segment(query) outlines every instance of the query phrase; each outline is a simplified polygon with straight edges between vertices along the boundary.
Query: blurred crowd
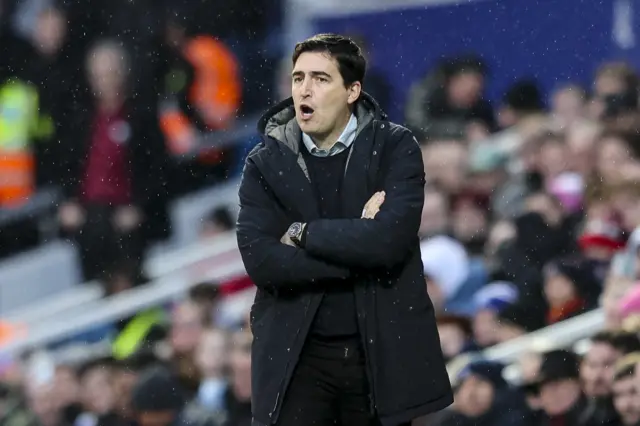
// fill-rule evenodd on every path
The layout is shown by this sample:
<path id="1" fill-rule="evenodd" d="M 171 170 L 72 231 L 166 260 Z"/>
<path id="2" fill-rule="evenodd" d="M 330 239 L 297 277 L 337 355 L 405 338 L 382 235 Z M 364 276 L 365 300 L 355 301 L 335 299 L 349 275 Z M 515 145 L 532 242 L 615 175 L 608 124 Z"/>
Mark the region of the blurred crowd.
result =
<path id="1" fill-rule="evenodd" d="M 491 66 L 473 55 L 446 57 L 410 88 L 402 122 L 415 133 L 422 150 L 427 181 L 420 233 L 426 287 L 436 310 L 442 349 L 455 374 L 456 396 L 454 405 L 429 424 L 501 426 L 533 425 L 638 425 L 640 421 L 640 285 L 640 120 L 638 72 L 624 63 L 610 62 L 595 70 L 590 87 L 562 81 L 547 95 L 532 77 L 510 82 L 501 99 L 491 101 L 483 97 Z M 96 1 L 89 6 L 75 2 L 0 0 L 0 211 L 22 208 L 41 191 L 55 190 L 59 195 L 55 215 L 60 237 L 76 242 L 82 253 L 84 279 L 100 278 L 111 296 L 141 283 L 140 262 L 148 245 L 169 235 L 166 203 L 186 193 L 224 181 L 241 163 L 248 142 L 220 146 L 206 141 L 233 128 L 243 116 L 259 112 L 271 102 L 290 95 L 290 61 L 263 48 L 275 18 L 264 0 L 236 0 L 232 8 L 201 1 Z M 247 303 L 229 301 L 252 292 L 252 282 L 243 277 L 223 283 L 202 282 L 181 302 L 151 309 L 64 341 L 47 350 L 36 349 L 15 362 L 0 359 L 0 424 L 10 426 L 241 426 L 250 424 L 250 334 Z M 527 354 L 517 363 L 518 379 L 507 383 L 500 363 L 480 359 L 456 368 L 469 355 L 600 307 L 605 311 L 605 330 L 592 338 L 586 352 L 563 350 Z M 36 245 L 33 214 L 0 226 L 0 257 Z M 376 69 L 371 47 L 359 38 L 371 63 L 363 88 L 389 108 L 392 86 Z M 200 223 L 203 239 L 233 231 L 235 220 L 231 211 L 220 207 Z M 108 356 L 87 356 L 89 343 L 108 342 Z M 66 349 L 79 345 L 83 356 L 71 356 Z"/>
<path id="2" fill-rule="evenodd" d="M 635 391 L 640 384 L 634 375 L 638 357 L 638 280 L 640 276 L 640 185 L 640 112 L 638 108 L 638 75 L 625 63 L 606 63 L 596 70 L 592 87 L 581 87 L 571 82 L 560 84 L 547 98 L 532 78 L 513 82 L 497 105 L 482 98 L 488 71 L 481 59 L 466 55 L 449 59 L 410 89 L 405 121 L 420 138 L 428 183 L 421 225 L 422 253 L 427 289 L 436 309 L 443 352 L 457 373 L 456 402 L 441 424 L 507 425 L 636 425 L 640 417 L 640 398 Z M 603 306 L 607 331 L 594 336 L 585 355 L 562 350 L 539 354 L 526 354 L 517 387 L 503 380 L 503 365 L 476 359 L 465 367 L 462 357 L 579 315 Z"/>
<path id="3" fill-rule="evenodd" d="M 214 2 L 164 0 L 160 2 L 100 1 L 87 4 L 49 0 L 1 0 L 0 5 L 0 196 L 1 211 L 25 210 L 10 221 L 0 221 L 0 257 L 30 248 L 40 242 L 39 211 L 27 208 L 44 192 L 55 193 L 56 235 L 76 242 L 82 252 L 84 280 L 99 278 L 127 259 L 139 262 L 147 246 L 170 235 L 166 205 L 175 198 L 223 180 L 234 173 L 243 158 L 244 149 L 231 138 L 214 138 L 234 129 L 239 120 L 268 106 L 275 73 L 269 65 L 273 52 L 267 52 L 269 35 L 277 30 L 279 13 L 277 1 L 267 8 L 263 0 L 242 0 L 229 9 Z"/>
<path id="4" fill-rule="evenodd" d="M 81 337 L 65 344 L 66 351 L 34 351 L 24 355 L 20 363 L 5 366 L 0 383 L 0 425 L 9 426 L 251 426 L 251 347 L 252 337 L 244 318 L 235 324 L 224 327 L 213 317 L 220 295 L 209 285 L 195 287 L 187 299 L 167 309 L 151 309 L 114 325 L 121 332 L 113 341 L 113 353 L 87 357 L 87 343 Z"/>

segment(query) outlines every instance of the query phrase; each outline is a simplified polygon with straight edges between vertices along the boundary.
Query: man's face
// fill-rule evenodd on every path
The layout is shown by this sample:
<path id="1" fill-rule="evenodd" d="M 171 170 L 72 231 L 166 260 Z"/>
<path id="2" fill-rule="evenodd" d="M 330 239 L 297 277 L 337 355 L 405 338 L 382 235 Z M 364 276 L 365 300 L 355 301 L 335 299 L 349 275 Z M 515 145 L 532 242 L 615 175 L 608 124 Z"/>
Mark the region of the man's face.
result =
<path id="1" fill-rule="evenodd" d="M 485 212 L 475 204 L 471 203 L 464 203 L 456 208 L 453 213 L 452 227 L 455 237 L 459 240 L 463 242 L 471 241 L 474 237 L 478 238 L 482 238 L 486 235 L 487 219 Z"/>
<path id="2" fill-rule="evenodd" d="M 585 356 L 580 369 L 581 378 L 585 394 L 590 397 L 600 397 L 610 395 L 613 377 L 612 367 L 619 357 L 619 353 L 612 347 L 605 343 L 594 343 Z"/>
<path id="3" fill-rule="evenodd" d="M 540 402 L 541 406 L 548 416 L 557 416 L 567 413 L 575 404 L 578 400 L 581 392 L 579 382 L 574 379 L 564 379 L 546 383 L 540 387 Z"/>
<path id="4" fill-rule="evenodd" d="M 464 108 L 470 108 L 480 99 L 484 85 L 484 78 L 482 74 L 470 71 L 468 72 L 463 72 L 453 76 L 449 82 L 448 91 L 449 100 L 455 107 Z"/>
<path id="5" fill-rule="evenodd" d="M 94 413 L 99 414 L 104 414 L 110 412 L 114 407 L 116 400 L 116 396 L 114 392 L 111 380 L 112 376 L 112 371 L 104 367 L 95 367 L 85 374 L 81 382 L 81 390 L 85 405 Z"/>
<path id="6" fill-rule="evenodd" d="M 545 297 L 550 306 L 554 307 L 561 306 L 577 296 L 573 283 L 566 276 L 559 274 L 555 274 L 546 278 L 543 289 Z"/>
<path id="7" fill-rule="evenodd" d="M 612 386 L 613 401 L 616 411 L 621 418 L 623 425 L 635 425 L 640 419 L 640 402 L 638 399 L 638 393 L 636 387 L 635 378 L 632 376 L 628 376 L 614 382 Z"/>
<path id="8" fill-rule="evenodd" d="M 473 327 L 474 337 L 477 343 L 482 347 L 486 347 L 497 343 L 497 331 L 498 325 L 495 312 L 489 309 L 482 309 L 475 314 L 473 321 Z"/>
<path id="9" fill-rule="evenodd" d="M 443 141 L 433 141 L 422 148 L 423 159 L 426 175 L 429 182 L 433 182 L 441 185 L 447 191 L 453 193 L 457 192 L 464 184 L 467 171 L 468 161 L 468 154 L 467 149 L 463 144 L 458 141 L 452 140 L 445 140 Z"/>
<path id="10" fill-rule="evenodd" d="M 147 412 L 139 413 L 137 417 L 138 423 L 141 426 L 169 426 L 175 419 L 175 413 L 171 411 L 161 411 L 157 412 Z"/>
<path id="11" fill-rule="evenodd" d="M 34 39 L 37 47 L 45 54 L 52 54 L 57 53 L 62 46 L 66 35 L 66 20 L 59 10 L 51 9 L 50 10 L 44 11 L 38 18 L 36 27 L 34 29 Z"/>
<path id="12" fill-rule="evenodd" d="M 202 334 L 195 355 L 195 361 L 203 376 L 207 378 L 223 374 L 222 373 L 227 352 L 225 336 L 221 330 L 208 330 Z"/>
<path id="13" fill-rule="evenodd" d="M 448 227 L 447 203 L 443 194 L 438 192 L 426 192 L 421 217 L 421 222 L 419 232 L 420 236 L 425 236 L 434 235 L 445 231 Z"/>
<path id="14" fill-rule="evenodd" d="M 170 337 L 171 346 L 177 353 L 182 354 L 191 353 L 197 346 L 201 336 L 203 326 L 203 322 L 202 318 L 203 314 L 200 308 L 194 303 L 187 301 L 177 306 L 173 312 L 171 324 Z"/>
<path id="15" fill-rule="evenodd" d="M 248 400 L 251 396 L 251 356 L 252 334 L 246 331 L 240 331 L 235 333 L 232 339 L 232 348 L 229 358 L 229 364 L 231 372 L 231 376 L 232 388 L 237 399 L 244 400 Z"/>
<path id="16" fill-rule="evenodd" d="M 115 404 L 116 410 L 120 412 L 124 415 L 128 414 L 130 409 L 131 397 L 134 388 L 139 378 L 137 373 L 123 368 L 122 370 L 116 371 L 113 377 L 113 388 L 116 400 Z"/>
<path id="17" fill-rule="evenodd" d="M 566 88 L 555 93 L 552 98 L 552 110 L 555 115 L 563 119 L 566 125 L 582 115 L 584 104 L 583 94 L 578 91 L 571 88 Z"/>
<path id="18" fill-rule="evenodd" d="M 457 355 L 460 354 L 463 349 L 466 342 L 466 337 L 463 330 L 455 324 L 439 324 L 437 328 L 439 334 L 442 351 L 446 359 L 451 359 Z"/>
<path id="19" fill-rule="evenodd" d="M 627 230 L 632 230 L 639 226 L 640 226 L 640 199 L 637 195 L 625 191 L 614 195 L 613 200 L 613 204 L 622 217 L 622 225 Z"/>
<path id="20" fill-rule="evenodd" d="M 357 100 L 360 93 L 360 82 L 353 83 L 350 87 L 346 87 L 338 68 L 337 62 L 328 54 L 323 52 L 307 52 L 301 54 L 296 61 L 292 74 L 292 95 L 294 103 L 297 121 L 302 131 L 313 138 L 325 139 L 335 135 L 336 140 L 350 117 L 349 107 Z"/>
<path id="21" fill-rule="evenodd" d="M 91 53 L 88 62 L 88 73 L 90 82 L 95 96 L 101 99 L 107 96 L 112 96 L 112 94 L 121 91 L 124 85 L 125 77 L 125 71 L 123 68 L 123 59 L 119 56 L 122 54 L 115 49 L 108 48 L 99 48 Z"/>
<path id="22" fill-rule="evenodd" d="M 541 148 L 539 154 L 540 170 L 545 176 L 554 177 L 566 170 L 567 162 L 566 148 L 562 143 L 554 141 L 547 141 Z"/>
<path id="23" fill-rule="evenodd" d="M 472 418 L 481 416 L 491 408 L 494 400 L 494 388 L 490 383 L 472 374 L 462 383 L 456 394 L 456 405 L 462 414 Z"/>
<path id="24" fill-rule="evenodd" d="M 599 142 L 599 150 L 597 158 L 597 168 L 601 178 L 608 183 L 615 183 L 620 181 L 625 178 L 621 173 L 629 164 L 633 163 L 629 148 L 624 141 L 614 137 L 610 137 Z"/>

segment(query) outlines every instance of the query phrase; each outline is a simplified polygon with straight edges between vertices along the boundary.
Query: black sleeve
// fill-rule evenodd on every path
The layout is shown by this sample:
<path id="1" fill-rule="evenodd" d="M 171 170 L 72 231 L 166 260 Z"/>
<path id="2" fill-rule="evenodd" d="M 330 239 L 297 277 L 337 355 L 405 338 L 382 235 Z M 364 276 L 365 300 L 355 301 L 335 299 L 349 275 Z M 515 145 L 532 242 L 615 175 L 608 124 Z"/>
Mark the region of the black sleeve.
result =
<path id="1" fill-rule="evenodd" d="M 239 190 L 240 208 L 237 225 L 237 235 L 239 248 L 247 273 L 258 287 L 305 286 L 320 280 L 348 278 L 350 272 L 348 268 L 334 265 L 326 261 L 315 258 L 300 248 L 288 246 L 279 241 L 286 231 L 289 223 L 282 215 L 276 202 L 268 188 L 267 184 L 252 160 L 248 157 Z"/>

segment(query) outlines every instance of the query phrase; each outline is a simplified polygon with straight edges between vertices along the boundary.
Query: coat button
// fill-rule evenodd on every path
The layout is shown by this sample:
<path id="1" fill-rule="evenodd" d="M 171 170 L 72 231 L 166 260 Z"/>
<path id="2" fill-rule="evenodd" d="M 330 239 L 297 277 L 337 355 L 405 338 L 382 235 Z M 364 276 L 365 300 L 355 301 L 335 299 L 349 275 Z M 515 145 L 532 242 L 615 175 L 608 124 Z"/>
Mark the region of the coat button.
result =
<path id="1" fill-rule="evenodd" d="M 383 124 L 381 124 L 380 128 L 381 126 L 381 129 L 384 129 L 385 125 Z"/>

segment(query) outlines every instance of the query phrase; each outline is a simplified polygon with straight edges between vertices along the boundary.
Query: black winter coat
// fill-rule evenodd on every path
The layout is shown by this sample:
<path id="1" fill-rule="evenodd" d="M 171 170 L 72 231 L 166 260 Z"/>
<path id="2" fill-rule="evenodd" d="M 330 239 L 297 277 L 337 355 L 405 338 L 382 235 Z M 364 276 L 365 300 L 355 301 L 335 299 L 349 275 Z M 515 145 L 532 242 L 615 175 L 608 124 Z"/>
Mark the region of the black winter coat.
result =
<path id="1" fill-rule="evenodd" d="M 424 195 L 424 174 L 422 158 L 417 142 L 408 129 L 389 122 L 370 95 L 364 94 L 356 108 L 358 132 L 348 157 L 343 186 L 341 190 L 345 219 L 321 219 L 304 160 L 299 151 L 301 132 L 297 124 L 291 98 L 277 105 L 261 119 L 259 126 L 264 140 L 248 155 L 239 192 L 240 206 L 237 230 L 239 247 L 247 272 L 259 288 L 251 314 L 251 324 L 254 335 L 252 352 L 253 412 L 255 424 L 271 424 L 276 422 L 283 399 L 322 296 L 321 284 L 324 279 L 348 279 L 355 284 L 356 310 L 367 361 L 367 371 L 372 390 L 371 407 L 384 425 L 395 425 L 444 408 L 454 401 L 439 342 L 432 303 L 427 295 L 417 235 Z M 297 221 L 306 222 L 308 230 L 304 250 L 280 243 L 290 224 Z M 386 191 L 385 202 L 374 220 L 360 219 L 365 202 L 378 190 Z"/>

